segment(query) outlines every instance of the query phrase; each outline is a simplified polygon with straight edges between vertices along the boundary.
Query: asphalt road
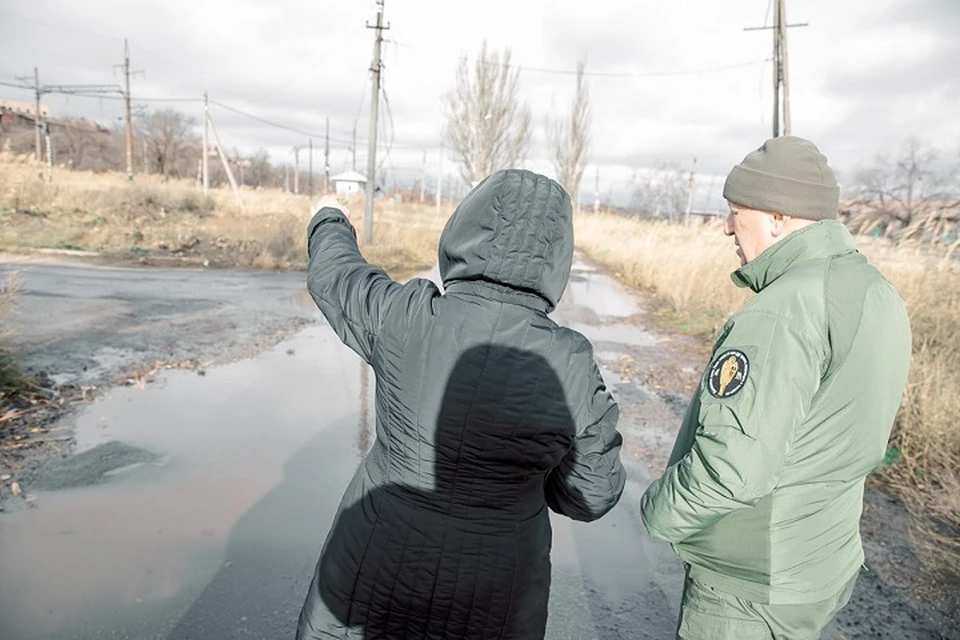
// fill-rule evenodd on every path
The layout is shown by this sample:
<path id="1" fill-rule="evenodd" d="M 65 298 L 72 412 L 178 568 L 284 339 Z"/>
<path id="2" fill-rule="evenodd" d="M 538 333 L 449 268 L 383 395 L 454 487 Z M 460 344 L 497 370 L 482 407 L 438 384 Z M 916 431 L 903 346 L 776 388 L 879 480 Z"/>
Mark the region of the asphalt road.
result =
<path id="1" fill-rule="evenodd" d="M 153 359 L 195 357 L 229 363 L 210 366 L 203 373 L 171 370 L 144 388 L 116 388 L 76 418 L 76 456 L 48 466 L 30 488 L 36 507 L 15 509 L 0 516 L 0 639 L 13 640 L 112 638 L 290 638 L 320 548 L 341 495 L 372 436 L 372 375 L 355 355 L 343 347 L 302 293 L 303 274 L 266 274 L 173 270 L 139 270 L 35 266 L 24 269 L 21 302 L 13 321 L 26 365 L 75 381 L 105 380 L 127 367 Z M 635 508 L 648 480 L 644 461 L 624 452 L 631 478 L 621 503 L 601 521 L 585 525 L 554 516 L 553 580 L 547 638 L 672 638 L 679 604 L 681 567 L 667 546 L 652 541 L 642 530 Z M 605 377 L 625 407 L 622 431 L 635 449 L 663 447 L 676 420 L 675 409 L 618 369 L 624 352 L 656 346 L 656 339 L 627 322 L 637 307 L 610 279 L 579 263 L 556 319 L 582 330 L 596 343 Z M 274 341 L 278 333 L 289 336 L 253 357 L 236 359 Z M 647 406 L 642 412 L 630 411 L 630 404 Z"/>

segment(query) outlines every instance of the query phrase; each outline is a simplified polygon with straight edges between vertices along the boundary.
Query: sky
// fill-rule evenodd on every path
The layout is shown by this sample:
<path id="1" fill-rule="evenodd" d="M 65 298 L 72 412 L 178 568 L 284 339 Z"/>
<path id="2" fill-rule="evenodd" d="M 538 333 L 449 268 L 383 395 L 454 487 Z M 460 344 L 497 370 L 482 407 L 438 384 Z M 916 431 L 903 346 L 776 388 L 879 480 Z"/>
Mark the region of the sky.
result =
<path id="1" fill-rule="evenodd" d="M 453 87 L 458 60 L 475 56 L 484 40 L 494 49 L 510 48 L 520 71 L 521 98 L 530 105 L 534 119 L 534 144 L 523 166 L 552 176 L 543 121 L 566 112 L 573 93 L 576 61 L 586 59 L 592 116 L 592 147 L 580 197 L 592 202 L 598 174 L 600 198 L 620 203 L 629 197 L 633 175 L 668 162 L 695 172 L 697 209 L 718 210 L 723 178 L 734 164 L 772 135 L 772 32 L 743 30 L 772 23 L 770 0 L 579 1 L 569 0 L 386 0 L 383 85 L 378 157 L 388 172 L 388 184 L 416 180 L 425 168 L 431 182 L 441 168 L 455 181 L 457 173 L 450 157 L 441 158 L 442 96 Z M 12 84 L 38 67 L 41 84 L 119 84 L 123 78 L 113 66 L 123 61 L 123 39 L 129 39 L 133 76 L 132 101 L 152 109 L 176 108 L 201 118 L 203 91 L 210 92 L 212 118 L 224 146 L 248 154 L 264 147 L 276 163 L 293 162 L 292 147 L 307 145 L 310 132 L 319 151 L 329 118 L 332 174 L 352 167 L 352 131 L 357 130 L 357 168 L 364 172 L 369 125 L 370 77 L 376 3 L 369 1 L 163 0 L 0 0 L 0 82 Z M 893 157 L 911 136 L 949 155 L 960 151 L 960 0 L 787 0 L 787 21 L 808 24 L 789 29 L 787 39 L 793 134 L 813 140 L 837 170 L 842 184 L 880 155 Z M 46 95 L 53 117 L 82 116 L 110 125 L 122 121 L 123 103 L 115 99 Z M 30 92 L 0 85 L 0 97 L 31 99 Z M 314 170 L 322 170 L 322 150 L 314 153 Z M 256 117 L 243 116 L 220 104 Z"/>

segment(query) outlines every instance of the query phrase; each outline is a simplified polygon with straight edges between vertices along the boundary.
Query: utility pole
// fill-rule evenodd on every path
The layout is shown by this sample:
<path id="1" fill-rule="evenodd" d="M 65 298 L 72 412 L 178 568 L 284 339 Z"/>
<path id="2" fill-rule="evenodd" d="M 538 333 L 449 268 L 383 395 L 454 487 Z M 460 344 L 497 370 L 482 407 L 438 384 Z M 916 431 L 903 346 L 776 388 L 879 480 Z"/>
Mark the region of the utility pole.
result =
<path id="1" fill-rule="evenodd" d="M 444 147 L 441 141 L 438 163 L 437 188 L 436 197 L 436 211 L 438 216 L 441 215 L 442 201 L 442 187 L 443 165 Z"/>
<path id="2" fill-rule="evenodd" d="M 127 180 L 133 180 L 132 155 L 132 133 L 131 110 L 130 71 L 130 67 L 129 48 L 127 38 L 124 41 L 124 51 L 125 55 L 124 62 L 125 84 L 125 105 L 126 127 L 126 158 Z"/>
<path id="3" fill-rule="evenodd" d="M 209 185 L 209 167 L 208 163 L 209 153 L 209 132 L 208 134 L 210 120 L 209 111 L 209 104 L 208 93 L 204 92 L 203 136 L 202 147 L 202 177 L 203 193 L 205 197 L 208 195 Z"/>
<path id="4" fill-rule="evenodd" d="M 390 26 L 384 27 L 383 22 L 384 0 L 377 0 L 376 5 L 377 11 L 376 24 L 372 26 L 367 24 L 367 28 L 373 28 L 376 32 L 375 37 L 373 61 L 370 69 L 372 73 L 370 111 L 370 129 L 368 145 L 366 194 L 364 222 L 364 240 L 368 244 L 373 242 L 373 228 L 374 197 L 376 185 L 376 163 L 377 123 L 381 74 L 381 56 L 382 32 Z"/>
<path id="5" fill-rule="evenodd" d="M 425 199 L 426 172 L 427 160 L 427 153 L 424 149 L 422 168 L 421 173 L 421 184 L 420 203 L 423 204 Z"/>
<path id="6" fill-rule="evenodd" d="M 41 159 L 41 130 L 42 126 L 41 109 L 41 96 L 38 69 L 37 67 L 34 68 L 35 92 L 35 114 L 36 136 L 36 159 L 39 163 Z"/>
<path id="7" fill-rule="evenodd" d="M 786 15 L 785 0 L 776 0 L 780 7 L 780 19 L 779 23 L 780 41 L 781 79 L 783 90 L 783 107 L 784 135 L 791 135 L 790 91 L 789 86 L 788 60 L 787 51 L 787 30 L 785 25 L 786 19 Z"/>
<path id="8" fill-rule="evenodd" d="M 352 134 L 352 170 L 356 172 L 356 152 L 357 146 L 356 135 L 357 121 L 355 120 L 353 129 Z"/>
<path id="9" fill-rule="evenodd" d="M 223 150 L 216 127 L 209 113 L 207 119 L 213 132 L 215 147 L 233 191 L 242 210 L 243 207 L 243 201 L 233 174 L 230 168 L 228 159 Z"/>
<path id="10" fill-rule="evenodd" d="M 124 61 L 122 65 L 114 65 L 114 69 L 119 68 L 123 69 L 125 81 L 125 88 L 122 92 L 125 100 L 126 144 L 126 171 L 128 180 L 133 180 L 133 149 L 131 95 L 130 80 L 131 74 L 135 75 L 144 72 L 140 71 L 132 72 L 130 68 L 130 60 L 128 39 L 124 39 Z"/>
<path id="11" fill-rule="evenodd" d="M 594 205 L 593 207 L 595 215 L 599 213 L 600 196 L 599 191 L 599 166 L 596 166 L 595 177 L 595 192 Z"/>
<path id="12" fill-rule="evenodd" d="M 313 187 L 313 150 L 312 137 L 309 140 L 309 169 L 308 186 L 309 196 L 312 198 L 314 194 Z"/>
<path id="13" fill-rule="evenodd" d="M 36 138 L 35 142 L 36 148 L 35 152 L 37 162 L 41 161 L 42 152 L 41 133 L 42 126 L 41 107 L 41 87 L 39 81 L 38 67 L 34 67 L 35 110 L 35 122 Z"/>
<path id="14" fill-rule="evenodd" d="M 791 121 L 789 79 L 787 60 L 787 29 L 793 27 L 806 27 L 808 23 L 787 24 L 785 0 L 773 0 L 774 14 L 774 24 L 769 27 L 749 27 L 744 30 L 749 31 L 772 29 L 773 35 L 773 137 L 781 136 L 781 112 L 783 116 L 783 127 L 785 136 L 791 134 Z"/>
<path id="15" fill-rule="evenodd" d="M 324 195 L 329 192 L 330 171 L 329 156 L 330 151 L 329 124 L 329 119 L 327 116 L 326 121 L 325 140 L 324 163 Z"/>
<path id="16" fill-rule="evenodd" d="M 694 156 L 693 163 L 693 167 L 692 167 L 689 175 L 688 192 L 688 197 L 685 212 L 685 218 L 684 225 L 689 227 L 694 191 L 694 179 L 696 162 L 696 158 Z"/>
<path id="17" fill-rule="evenodd" d="M 299 155 L 300 147 L 296 146 L 292 149 L 294 156 L 294 193 L 299 195 Z"/>

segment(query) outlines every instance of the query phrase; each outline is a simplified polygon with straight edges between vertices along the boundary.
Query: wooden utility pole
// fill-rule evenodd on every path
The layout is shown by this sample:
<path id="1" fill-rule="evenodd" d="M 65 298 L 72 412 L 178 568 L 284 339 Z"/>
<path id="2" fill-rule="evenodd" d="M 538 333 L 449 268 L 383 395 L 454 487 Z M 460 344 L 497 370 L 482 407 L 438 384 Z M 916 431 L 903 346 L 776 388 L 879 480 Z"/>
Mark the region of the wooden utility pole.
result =
<path id="1" fill-rule="evenodd" d="M 777 0 L 777 3 L 780 7 L 780 43 L 781 79 L 783 90 L 783 113 L 784 135 L 791 135 L 790 91 L 789 86 L 788 58 L 787 53 L 787 37 L 785 0 Z"/>
<path id="2" fill-rule="evenodd" d="M 773 137 L 781 136 L 781 113 L 783 117 L 783 133 L 789 136 L 791 132 L 791 121 L 790 96 L 786 38 L 787 29 L 793 27 L 805 27 L 808 23 L 787 24 L 786 15 L 785 0 L 773 0 L 774 14 L 774 24 L 770 27 L 748 27 L 745 31 L 773 29 Z"/>
<path id="3" fill-rule="evenodd" d="M 376 5 L 377 13 L 375 26 L 367 24 L 367 28 L 375 28 L 375 36 L 373 61 L 370 69 L 372 73 L 371 87 L 370 120 L 367 165 L 365 210 L 364 221 L 364 239 L 367 244 L 373 242 L 373 226 L 374 198 L 376 187 L 376 164 L 377 124 L 381 75 L 381 58 L 382 32 L 390 26 L 384 27 L 383 22 L 384 0 L 377 0 Z"/>
<path id="4" fill-rule="evenodd" d="M 330 151 L 329 122 L 329 118 L 326 118 L 325 140 L 324 161 L 324 194 L 329 193 L 330 169 L 329 157 Z"/>
<path id="5" fill-rule="evenodd" d="M 312 198 L 314 194 L 313 187 L 313 150 L 312 137 L 309 140 L 309 167 L 308 186 L 309 196 Z"/>

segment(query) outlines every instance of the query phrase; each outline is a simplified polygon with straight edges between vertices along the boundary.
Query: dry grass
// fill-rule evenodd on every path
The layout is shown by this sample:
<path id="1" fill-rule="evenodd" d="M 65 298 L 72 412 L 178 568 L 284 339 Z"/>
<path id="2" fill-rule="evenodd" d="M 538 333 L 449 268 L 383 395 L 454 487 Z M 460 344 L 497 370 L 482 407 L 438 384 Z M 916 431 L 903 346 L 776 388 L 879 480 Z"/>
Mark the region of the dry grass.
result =
<path id="1" fill-rule="evenodd" d="M 0 152 L 0 249 L 12 250 L 49 249 L 83 250 L 137 258 L 147 263 L 166 256 L 219 266 L 294 269 L 306 267 L 305 231 L 312 202 L 309 197 L 275 190 L 242 189 L 242 208 L 229 189 L 211 189 L 207 198 L 191 180 L 172 180 L 164 182 L 155 176 L 138 176 L 132 184 L 119 174 L 98 174 L 40 167 L 27 158 Z M 377 203 L 374 231 L 375 244 L 364 248 L 365 257 L 396 275 L 431 265 L 436 258 L 436 242 L 446 218 L 437 216 L 433 208 L 393 204 L 383 201 Z M 352 222 L 362 231 L 363 201 L 348 202 Z"/>
<path id="2" fill-rule="evenodd" d="M 960 320 L 960 265 L 921 248 L 899 248 L 886 242 L 857 239 L 861 249 L 896 286 L 908 307 L 914 339 L 914 353 L 908 388 L 894 428 L 887 463 L 881 474 L 903 499 L 914 516 L 915 546 L 929 566 L 960 577 L 960 426 L 956 420 L 960 413 Z M 724 238 L 718 224 L 689 228 L 633 220 L 617 216 L 584 214 L 576 221 L 577 245 L 597 262 L 608 267 L 629 284 L 654 292 L 681 328 L 704 335 L 713 333 L 751 294 L 733 286 L 728 275 L 738 264 L 730 238 Z"/>
<path id="3" fill-rule="evenodd" d="M 6 316 L 12 307 L 19 284 L 18 274 L 14 271 L 8 271 L 0 283 L 0 394 L 6 389 L 17 386 L 22 378 L 20 371 L 10 357 L 5 346 L 8 336 L 4 321 Z M 0 400 L 6 396 L 0 395 Z M 6 412 L 0 410 L 0 415 Z M 1 403 L 0 409 L 4 409 Z"/>

